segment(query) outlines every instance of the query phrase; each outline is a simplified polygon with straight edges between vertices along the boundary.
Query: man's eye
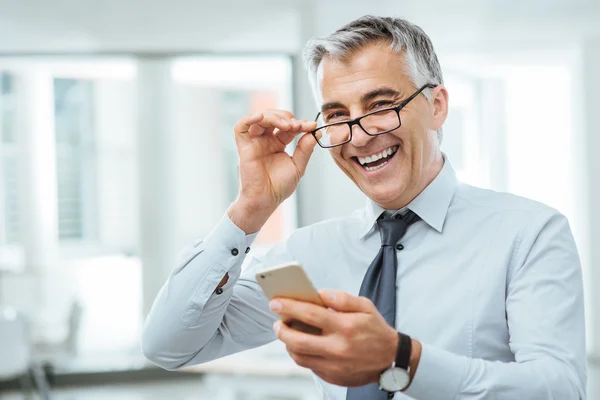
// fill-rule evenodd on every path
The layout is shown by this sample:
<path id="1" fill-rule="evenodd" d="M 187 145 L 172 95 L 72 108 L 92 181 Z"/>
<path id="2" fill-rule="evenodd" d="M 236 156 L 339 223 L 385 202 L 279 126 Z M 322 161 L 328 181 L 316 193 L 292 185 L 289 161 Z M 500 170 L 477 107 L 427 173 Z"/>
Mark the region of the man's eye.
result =
<path id="1" fill-rule="evenodd" d="M 336 112 L 331 114 L 330 114 L 326 117 L 326 121 L 329 122 L 330 122 L 333 120 L 339 120 L 345 117 L 346 114 L 343 112 Z"/>
<path id="2" fill-rule="evenodd" d="M 376 103 L 375 103 L 372 108 L 375 109 L 388 108 L 392 106 L 394 104 L 390 101 L 380 101 Z"/>

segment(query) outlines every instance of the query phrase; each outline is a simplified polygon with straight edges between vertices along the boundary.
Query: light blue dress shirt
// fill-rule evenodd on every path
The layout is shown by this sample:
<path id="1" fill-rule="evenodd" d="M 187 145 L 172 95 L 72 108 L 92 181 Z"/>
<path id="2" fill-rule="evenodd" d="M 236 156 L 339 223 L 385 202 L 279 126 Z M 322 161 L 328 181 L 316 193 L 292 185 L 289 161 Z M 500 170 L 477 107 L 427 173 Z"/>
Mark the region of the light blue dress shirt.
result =
<path id="1" fill-rule="evenodd" d="M 423 343 L 421 359 L 414 380 L 406 392 L 397 394 L 394 399 L 438 399 L 555 400 L 586 399 L 586 361 L 584 309 L 581 267 L 575 243 L 566 218 L 554 209 L 524 198 L 474 187 L 459 182 L 447 158 L 443 169 L 429 186 L 407 206 L 423 219 L 412 225 L 403 239 L 404 250 L 398 252 L 396 328 Z M 288 239 L 276 245 L 264 256 L 259 258 L 245 252 L 256 235 L 246 235 L 226 215 L 206 239 L 186 250 L 156 299 L 146 322 L 142 338 L 142 350 L 148 359 L 167 370 L 205 362 L 276 340 L 272 325 L 278 317 L 269 310 L 267 299 L 253 277 L 257 270 L 295 259 L 302 264 L 317 288 L 331 288 L 357 295 L 364 275 L 381 244 L 375 221 L 384 210 L 369 200 L 367 206 L 348 217 L 329 220 L 296 230 Z M 344 400 L 346 389 L 315 378 L 324 399 Z M 214 291 L 226 272 L 230 277 L 221 294 Z"/>

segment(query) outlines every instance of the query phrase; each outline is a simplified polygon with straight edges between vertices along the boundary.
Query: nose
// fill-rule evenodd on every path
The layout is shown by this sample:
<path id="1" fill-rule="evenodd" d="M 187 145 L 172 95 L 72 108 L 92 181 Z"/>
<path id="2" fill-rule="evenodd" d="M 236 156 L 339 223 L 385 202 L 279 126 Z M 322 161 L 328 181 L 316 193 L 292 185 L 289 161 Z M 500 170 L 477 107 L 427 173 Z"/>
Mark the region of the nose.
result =
<path id="1" fill-rule="evenodd" d="M 369 136 L 366 132 L 357 124 L 352 126 L 352 136 L 351 143 L 356 147 L 363 147 L 367 145 L 370 141 L 374 139 L 374 136 Z"/>

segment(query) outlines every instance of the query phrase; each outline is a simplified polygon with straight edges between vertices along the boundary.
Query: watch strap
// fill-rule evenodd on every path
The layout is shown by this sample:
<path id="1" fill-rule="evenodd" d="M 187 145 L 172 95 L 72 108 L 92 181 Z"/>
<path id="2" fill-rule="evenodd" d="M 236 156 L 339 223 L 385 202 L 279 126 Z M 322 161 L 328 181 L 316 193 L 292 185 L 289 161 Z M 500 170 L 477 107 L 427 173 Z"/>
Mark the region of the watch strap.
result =
<path id="1" fill-rule="evenodd" d="M 409 369 L 411 353 L 412 351 L 412 340 L 410 336 L 398 332 L 398 345 L 395 362 L 395 367 L 400 368 L 407 370 Z"/>

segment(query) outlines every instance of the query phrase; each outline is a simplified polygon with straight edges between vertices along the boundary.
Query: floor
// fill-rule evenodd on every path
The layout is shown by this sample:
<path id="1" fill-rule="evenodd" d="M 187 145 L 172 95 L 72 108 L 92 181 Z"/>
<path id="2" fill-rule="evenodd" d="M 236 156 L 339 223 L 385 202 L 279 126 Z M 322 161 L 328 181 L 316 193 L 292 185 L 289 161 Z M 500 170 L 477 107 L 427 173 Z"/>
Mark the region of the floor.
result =
<path id="1" fill-rule="evenodd" d="M 208 391 L 200 379 L 197 381 L 188 378 L 184 379 L 175 379 L 166 381 L 111 385 L 102 385 L 79 388 L 66 388 L 55 390 L 53 400 L 110 400 L 114 399 L 123 400 L 206 400 L 218 398 L 213 392 Z M 600 399 L 600 366 L 589 368 L 588 391 L 588 400 L 594 400 Z M 20 395 L 13 393 L 7 394 L 0 393 L 0 400 L 20 400 L 24 398 Z M 267 400 L 288 400 L 282 397 L 272 397 Z"/>
<path id="2" fill-rule="evenodd" d="M 160 400 L 164 399 L 183 400 L 207 400 L 216 398 L 211 393 L 206 391 L 201 382 L 195 382 L 188 379 L 175 380 L 156 382 L 151 382 L 111 385 L 104 385 L 76 388 L 63 388 L 54 390 L 52 400 L 105 400 L 109 399 L 124 400 Z M 15 393 L 0 395 L 0 399 L 5 400 L 20 400 L 24 397 Z"/>

